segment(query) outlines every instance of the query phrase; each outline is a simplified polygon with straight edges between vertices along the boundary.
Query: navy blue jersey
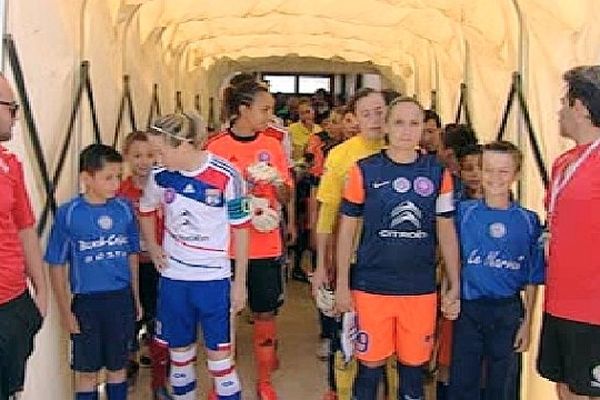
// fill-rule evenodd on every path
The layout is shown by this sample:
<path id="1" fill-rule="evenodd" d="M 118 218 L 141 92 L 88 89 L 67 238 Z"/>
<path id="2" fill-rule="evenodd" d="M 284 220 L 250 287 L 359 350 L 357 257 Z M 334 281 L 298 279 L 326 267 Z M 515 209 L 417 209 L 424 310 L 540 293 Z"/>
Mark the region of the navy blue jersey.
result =
<path id="1" fill-rule="evenodd" d="M 463 201 L 458 205 L 456 221 L 461 251 L 461 261 L 462 267 L 461 278 L 462 298 L 466 300 L 485 298 L 499 299 L 514 296 L 526 285 L 544 283 L 544 263 L 543 248 L 541 240 L 541 226 L 537 214 L 514 203 L 507 209 L 494 209 L 487 206 L 484 200 Z"/>
<path id="2" fill-rule="evenodd" d="M 391 160 L 384 151 L 358 162 L 350 172 L 341 209 L 344 215 L 363 218 L 363 228 L 358 250 L 357 264 L 352 271 L 351 288 L 375 294 L 415 295 L 435 292 L 436 248 L 437 239 L 436 226 L 436 216 L 451 216 L 454 209 L 452 194 L 452 180 L 450 175 L 437 160 L 435 156 L 421 155 L 412 163 L 400 164 Z"/>
<path id="3" fill-rule="evenodd" d="M 81 195 L 58 208 L 47 246 L 44 260 L 53 266 L 62 266 L 68 262 L 71 291 L 76 294 L 86 294 L 123 289 L 129 286 L 131 280 L 128 254 L 140 252 L 138 227 L 133 208 L 129 201 L 121 198 L 110 199 L 104 204 L 91 204 Z"/>

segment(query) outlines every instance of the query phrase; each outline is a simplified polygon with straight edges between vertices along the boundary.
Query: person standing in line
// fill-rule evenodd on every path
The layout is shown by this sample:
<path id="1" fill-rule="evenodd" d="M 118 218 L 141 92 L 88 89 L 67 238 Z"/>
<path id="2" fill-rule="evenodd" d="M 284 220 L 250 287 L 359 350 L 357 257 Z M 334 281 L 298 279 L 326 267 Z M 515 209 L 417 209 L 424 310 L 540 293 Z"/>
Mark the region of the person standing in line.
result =
<path id="1" fill-rule="evenodd" d="M 248 240 L 246 225 L 250 217 L 244 184 L 240 174 L 230 163 L 203 148 L 207 139 L 207 133 L 198 115 L 185 113 L 167 115 L 157 120 L 150 128 L 152 134 L 160 139 L 157 144 L 163 168 L 156 168 L 149 178 L 140 202 L 141 228 L 153 262 L 160 271 L 157 336 L 169 346 L 171 366 L 170 379 L 174 400 L 195 400 L 197 396 L 197 383 L 195 366 L 198 326 L 202 329 L 209 373 L 213 380 L 213 398 L 220 400 L 240 400 L 241 388 L 232 353 L 231 318 L 244 308 L 246 301 L 246 288 L 245 284 Z M 164 231 L 162 245 L 156 239 L 155 214 L 160 208 L 164 213 Z M 231 241 L 235 247 L 237 268 L 235 280 L 231 281 L 232 272 L 229 254 Z"/>
<path id="2" fill-rule="evenodd" d="M 548 213 L 549 238 L 548 264 L 543 321 L 537 367 L 540 375 L 556 383 L 560 400 L 600 399 L 600 257 L 596 248 L 600 230 L 600 65 L 574 67 L 562 76 L 566 84 L 565 93 L 561 100 L 562 106 L 559 112 L 560 133 L 562 137 L 573 140 L 576 147 L 562 154 L 553 164 L 551 184 L 547 194 L 546 204 Z"/>
<path id="3" fill-rule="evenodd" d="M 47 281 L 43 270 L 42 253 L 35 227 L 35 219 L 25 184 L 22 165 L 16 156 L 0 144 L 0 192 L 2 196 L 0 203 L 0 227 L 2 238 L 0 249 L 0 400 L 5 400 L 15 397 L 23 389 L 27 361 L 33 350 L 34 338 L 40 328 L 47 311 L 48 297 Z M 0 142 L 9 141 L 12 137 L 13 127 L 16 120 L 19 106 L 6 79 L 0 75 Z M 33 293 L 28 289 L 27 283 L 28 279 L 32 285 Z"/>
<path id="4" fill-rule="evenodd" d="M 484 399 L 508 400 L 514 397 L 520 374 L 517 370 L 517 356 L 529 348 L 533 311 L 538 285 L 543 284 L 545 268 L 541 237 L 542 230 L 537 214 L 522 207 L 512 200 L 511 187 L 521 171 L 522 155 L 518 148 L 509 142 L 500 141 L 483 145 L 481 160 L 481 177 L 484 199 L 463 201 L 458 206 L 456 221 L 461 251 L 461 314 L 454 324 L 452 358 L 450 370 L 449 400 L 478 400 L 482 398 L 481 385 L 485 375 Z M 520 297 L 524 290 L 524 302 Z"/>
<path id="5" fill-rule="evenodd" d="M 64 329 L 71 336 L 72 348 L 71 367 L 76 373 L 75 400 L 97 400 L 99 396 L 97 388 L 99 381 L 98 373 L 103 369 L 107 369 L 106 390 L 108 400 L 126 400 L 127 393 L 126 369 L 136 321 L 142 313 L 138 292 L 138 254 L 140 249 L 138 224 L 134 209 L 129 201 L 116 196 L 121 180 L 123 158 L 117 151 L 107 145 L 91 144 L 80 153 L 79 162 L 80 177 L 84 185 L 84 192 L 58 208 L 47 245 L 45 260 L 50 266 L 50 278 Z"/>
<path id="6" fill-rule="evenodd" d="M 386 361 L 391 355 L 397 356 L 400 387 L 395 396 L 402 399 L 424 399 L 424 364 L 431 358 L 438 304 L 436 281 L 436 245 L 438 241 L 445 261 L 447 286 L 442 293 L 441 309 L 447 319 L 456 319 L 460 308 L 458 275 L 459 271 L 458 245 L 453 218 L 454 208 L 451 174 L 439 163 L 434 155 L 421 154 L 417 147 L 422 134 L 423 108 L 413 98 L 399 97 L 390 104 L 386 117 L 389 148 L 355 163 L 349 173 L 344 193 L 338 237 L 337 256 L 338 270 L 335 302 L 338 312 L 356 311 L 358 323 L 355 352 L 360 364 L 354 388 L 356 400 L 375 400 Z M 363 225 L 356 264 L 351 268 L 353 238 L 361 221 Z"/>
<path id="7" fill-rule="evenodd" d="M 311 279 L 313 295 L 317 299 L 320 291 L 328 289 L 333 291 L 335 287 L 335 265 L 331 264 L 335 257 L 329 257 L 335 254 L 339 210 L 342 202 L 344 186 L 348 173 L 354 162 L 379 152 L 385 145 L 384 132 L 386 105 L 383 95 L 372 88 L 363 88 L 357 92 L 349 102 L 344 115 L 344 132 L 349 132 L 348 128 L 353 129 L 354 116 L 360 131 L 332 149 L 326 158 L 316 197 L 319 204 L 316 231 L 316 247 L 317 257 L 316 268 Z M 329 389 L 324 395 L 324 400 L 350 400 L 356 371 L 356 363 L 354 359 L 347 364 L 342 360 L 340 340 L 332 340 L 329 358 Z M 341 326 L 337 326 L 336 330 L 341 330 Z"/>
<path id="8" fill-rule="evenodd" d="M 272 371 L 278 369 L 276 315 L 284 300 L 282 261 L 284 246 L 281 230 L 282 205 L 289 201 L 293 186 L 288 160 L 281 142 L 264 133 L 273 114 L 274 100 L 265 85 L 254 81 L 246 81 L 226 88 L 224 98 L 231 120 L 231 126 L 206 145 L 208 150 L 231 163 L 239 170 L 248 186 L 249 205 L 251 209 L 251 215 L 249 231 L 249 254 L 247 283 L 248 287 L 248 302 L 254 318 L 254 353 L 257 366 L 257 392 L 259 400 L 276 400 L 277 394 L 271 382 Z M 239 266 L 235 265 L 236 274 Z"/>

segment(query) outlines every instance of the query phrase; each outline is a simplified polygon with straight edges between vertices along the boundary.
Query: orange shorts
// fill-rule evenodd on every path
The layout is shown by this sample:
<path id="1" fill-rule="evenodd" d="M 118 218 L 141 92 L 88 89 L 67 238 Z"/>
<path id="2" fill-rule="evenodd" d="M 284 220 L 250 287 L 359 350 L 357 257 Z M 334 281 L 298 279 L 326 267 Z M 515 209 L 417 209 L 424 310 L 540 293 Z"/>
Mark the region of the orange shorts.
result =
<path id="1" fill-rule="evenodd" d="M 453 332 L 453 321 L 447 319 L 443 317 L 440 317 L 439 326 L 439 339 L 438 362 L 441 366 L 450 367 L 451 359 L 452 348 Z"/>
<path id="2" fill-rule="evenodd" d="M 384 360 L 395 353 L 399 362 L 405 365 L 417 366 L 426 362 L 430 359 L 433 346 L 436 318 L 437 297 L 435 293 L 423 295 L 383 295 L 371 294 L 360 291 L 353 291 L 354 304 L 357 315 L 359 332 L 355 344 L 355 352 L 358 359 L 363 361 L 374 362 Z"/>

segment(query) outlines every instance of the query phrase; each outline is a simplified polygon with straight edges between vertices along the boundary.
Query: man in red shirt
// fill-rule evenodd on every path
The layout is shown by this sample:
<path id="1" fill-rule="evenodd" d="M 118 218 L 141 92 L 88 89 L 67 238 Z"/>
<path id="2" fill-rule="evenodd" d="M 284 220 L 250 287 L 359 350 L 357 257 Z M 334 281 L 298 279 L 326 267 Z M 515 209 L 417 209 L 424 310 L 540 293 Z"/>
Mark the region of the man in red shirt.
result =
<path id="1" fill-rule="evenodd" d="M 559 157 L 554 163 L 552 170 L 552 182 L 547 195 L 548 222 L 550 231 L 544 320 L 538 362 L 538 370 L 542 376 L 557 383 L 557 389 L 560 400 L 591 399 L 600 399 L 600 255 L 597 249 L 597 242 L 600 235 L 600 66 L 575 67 L 566 72 L 563 77 L 567 85 L 559 116 L 561 136 L 574 140 L 577 145 Z"/>
<path id="2" fill-rule="evenodd" d="M 0 222 L 0 400 L 7 400 L 23 389 L 26 362 L 33 349 L 33 338 L 40 328 L 47 309 L 47 284 L 43 269 L 41 250 L 34 226 L 35 220 L 25 186 L 22 166 L 15 156 L 0 144 Z M 16 118 L 18 107 L 9 84 L 4 77 L 0 76 L 0 142 L 9 141 L 12 136 L 12 129 Z M 35 296 L 31 297 L 27 284 L 28 277 L 31 282 Z"/>

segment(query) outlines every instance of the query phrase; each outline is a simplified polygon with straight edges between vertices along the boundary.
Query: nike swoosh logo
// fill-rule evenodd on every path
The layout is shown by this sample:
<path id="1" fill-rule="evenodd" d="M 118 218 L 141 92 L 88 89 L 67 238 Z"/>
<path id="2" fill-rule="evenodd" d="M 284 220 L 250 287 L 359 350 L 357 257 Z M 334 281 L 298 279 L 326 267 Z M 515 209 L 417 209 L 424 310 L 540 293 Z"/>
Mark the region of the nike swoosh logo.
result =
<path id="1" fill-rule="evenodd" d="M 380 188 L 389 184 L 390 184 L 390 181 L 384 181 L 382 182 L 374 182 L 373 184 L 373 188 L 376 189 Z"/>

